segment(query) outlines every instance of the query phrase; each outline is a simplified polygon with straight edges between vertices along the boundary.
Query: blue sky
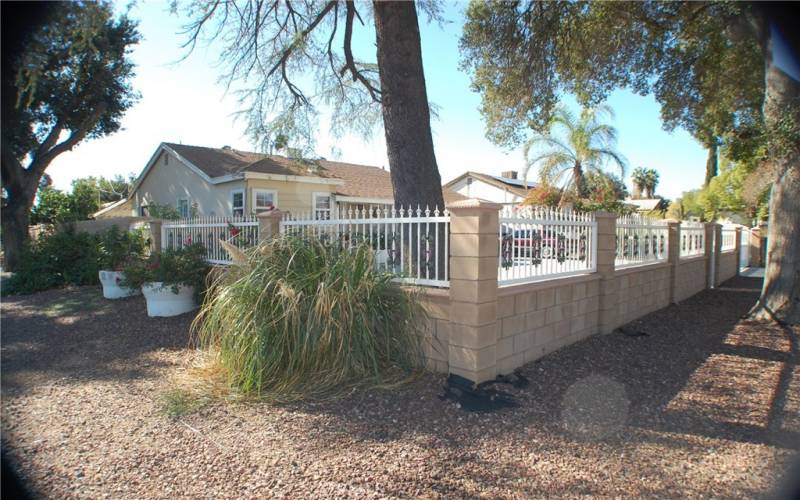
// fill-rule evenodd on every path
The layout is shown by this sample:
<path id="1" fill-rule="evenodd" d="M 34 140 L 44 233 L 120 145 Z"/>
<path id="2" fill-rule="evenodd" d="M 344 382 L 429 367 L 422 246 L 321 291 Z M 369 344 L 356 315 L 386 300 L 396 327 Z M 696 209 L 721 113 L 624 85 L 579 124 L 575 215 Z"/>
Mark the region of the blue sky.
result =
<path id="1" fill-rule="evenodd" d="M 184 38 L 179 32 L 185 20 L 169 13 L 167 2 L 143 1 L 134 6 L 130 15 L 140 21 L 140 29 L 144 39 L 131 55 L 138 66 L 134 85 L 143 97 L 124 117 L 123 130 L 109 137 L 85 142 L 56 159 L 48 170 L 58 188 L 67 189 L 74 178 L 96 175 L 139 173 L 161 141 L 216 147 L 227 145 L 244 150 L 254 149 L 244 134 L 245 124 L 232 117 L 241 107 L 234 95 L 228 94 L 217 80 L 222 68 L 217 67 L 216 47 L 198 48 L 186 61 L 175 63 L 184 53 L 180 46 Z M 520 149 L 505 151 L 484 138 L 484 123 L 478 110 L 480 96 L 469 91 L 469 77 L 458 69 L 459 56 L 458 45 L 466 4 L 449 2 L 445 4 L 446 23 L 441 28 L 437 23 L 427 24 L 421 14 L 421 33 L 424 65 L 429 99 L 439 107 L 439 119 L 432 123 L 436 155 L 442 179 L 446 182 L 467 170 L 496 174 L 503 170 L 522 169 L 524 162 Z M 703 182 L 706 153 L 689 134 L 681 130 L 670 133 L 662 131 L 658 106 L 652 97 L 640 97 L 625 91 L 616 91 L 607 100 L 616 113 L 615 125 L 619 135 L 618 149 L 629 160 L 630 169 L 641 166 L 656 168 L 662 177 L 657 193 L 674 200 L 683 191 L 699 187 Z M 355 135 L 333 140 L 322 126 L 317 139 L 316 153 L 331 158 L 333 146 L 340 151 L 340 160 L 388 167 L 382 130 L 377 130 L 368 142 Z M 369 23 L 358 38 L 358 53 L 373 54 Z"/>

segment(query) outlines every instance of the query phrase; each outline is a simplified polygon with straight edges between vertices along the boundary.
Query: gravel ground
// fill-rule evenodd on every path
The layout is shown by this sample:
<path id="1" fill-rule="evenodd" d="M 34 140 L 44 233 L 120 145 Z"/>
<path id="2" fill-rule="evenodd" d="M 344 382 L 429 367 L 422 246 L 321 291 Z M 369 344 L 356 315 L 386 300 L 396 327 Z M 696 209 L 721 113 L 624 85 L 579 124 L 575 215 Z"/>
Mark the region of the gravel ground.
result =
<path id="1" fill-rule="evenodd" d="M 797 332 L 738 319 L 757 298 L 758 280 L 739 278 L 716 290 L 703 292 L 690 302 L 655 312 L 632 326 L 649 334 L 632 338 L 619 333 L 593 337 L 526 366 L 521 373 L 531 382 L 526 388 L 497 385 L 516 399 L 520 406 L 488 414 L 467 413 L 451 400 L 441 401 L 443 376 L 428 375 L 397 390 L 360 390 L 338 400 L 277 407 L 264 404 L 212 403 L 177 419 L 164 416 L 162 396 L 187 358 L 189 315 L 168 319 L 147 319 L 141 297 L 108 303 L 92 288 L 52 291 L 25 297 L 6 298 L 2 305 L 2 443 L 13 464 L 34 493 L 46 497 L 472 497 L 633 496 L 690 497 L 758 497 L 770 492 L 800 446 L 800 377 L 795 373 Z"/>

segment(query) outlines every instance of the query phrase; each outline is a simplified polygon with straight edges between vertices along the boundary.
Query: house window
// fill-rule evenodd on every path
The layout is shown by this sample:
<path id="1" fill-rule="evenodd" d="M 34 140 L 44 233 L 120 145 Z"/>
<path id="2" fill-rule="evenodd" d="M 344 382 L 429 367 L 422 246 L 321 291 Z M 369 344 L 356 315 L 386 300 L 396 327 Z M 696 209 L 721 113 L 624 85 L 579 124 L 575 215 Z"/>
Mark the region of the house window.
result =
<path id="1" fill-rule="evenodd" d="M 185 198 L 178 200 L 177 205 L 177 209 L 179 214 L 181 218 L 189 218 L 190 213 L 190 209 L 189 200 Z"/>
<path id="2" fill-rule="evenodd" d="M 254 192 L 254 208 L 257 214 L 258 213 L 272 209 L 277 207 L 277 192 L 273 190 L 268 190 L 256 189 Z"/>
<path id="3" fill-rule="evenodd" d="M 232 215 L 236 217 L 240 217 L 244 215 L 245 209 L 245 203 L 244 190 L 239 189 L 231 192 L 232 210 Z"/>
<path id="4" fill-rule="evenodd" d="M 320 220 L 326 220 L 331 218 L 331 205 L 332 203 L 330 193 L 312 193 L 312 203 L 314 214 L 314 218 Z"/>

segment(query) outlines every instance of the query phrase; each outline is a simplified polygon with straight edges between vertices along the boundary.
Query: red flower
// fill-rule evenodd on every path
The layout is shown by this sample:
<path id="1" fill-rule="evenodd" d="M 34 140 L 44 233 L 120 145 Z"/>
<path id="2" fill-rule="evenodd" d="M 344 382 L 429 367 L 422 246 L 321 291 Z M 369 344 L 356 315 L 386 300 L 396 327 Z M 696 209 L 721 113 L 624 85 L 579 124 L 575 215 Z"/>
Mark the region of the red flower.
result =
<path id="1" fill-rule="evenodd" d="M 192 240 L 191 236 L 189 236 L 186 241 L 187 246 L 192 244 Z"/>

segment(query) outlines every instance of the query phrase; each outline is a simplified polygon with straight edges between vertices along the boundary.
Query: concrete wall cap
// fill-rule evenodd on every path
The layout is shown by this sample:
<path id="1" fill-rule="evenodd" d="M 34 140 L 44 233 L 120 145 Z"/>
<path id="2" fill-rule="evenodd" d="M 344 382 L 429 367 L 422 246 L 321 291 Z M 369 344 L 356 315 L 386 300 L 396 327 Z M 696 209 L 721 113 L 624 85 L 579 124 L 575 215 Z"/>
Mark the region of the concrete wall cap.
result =
<path id="1" fill-rule="evenodd" d="M 499 210 L 502 209 L 502 205 L 500 204 L 481 199 L 473 198 L 457 201 L 446 205 L 447 210 L 460 209 L 464 209 L 479 208 Z"/>
<path id="2" fill-rule="evenodd" d="M 257 218 L 282 218 L 283 214 L 279 209 L 273 209 L 275 210 L 266 211 L 255 214 Z"/>

